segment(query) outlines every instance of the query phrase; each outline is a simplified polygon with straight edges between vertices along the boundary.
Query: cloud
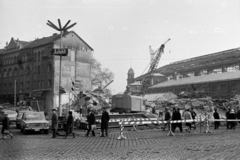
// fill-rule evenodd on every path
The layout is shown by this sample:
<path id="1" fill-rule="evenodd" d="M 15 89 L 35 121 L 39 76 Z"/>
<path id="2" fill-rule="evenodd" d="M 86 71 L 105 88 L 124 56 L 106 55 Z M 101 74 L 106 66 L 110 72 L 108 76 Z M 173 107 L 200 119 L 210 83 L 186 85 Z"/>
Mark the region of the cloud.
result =
<path id="1" fill-rule="evenodd" d="M 214 31 L 216 33 L 222 33 L 224 31 L 220 28 L 215 28 Z"/>
<path id="2" fill-rule="evenodd" d="M 221 2 L 220 4 L 222 8 L 226 8 L 228 6 L 228 2 L 226 1 Z"/>
<path id="3" fill-rule="evenodd" d="M 108 27 L 110 31 L 113 31 L 114 29 L 114 27 L 112 26 L 110 26 Z"/>
<path id="4" fill-rule="evenodd" d="M 127 25 L 126 27 L 125 25 L 123 28 L 124 31 L 127 31 L 128 29 Z"/>
<path id="5" fill-rule="evenodd" d="M 192 34 L 198 34 L 198 31 L 194 30 L 190 30 L 189 33 Z"/>

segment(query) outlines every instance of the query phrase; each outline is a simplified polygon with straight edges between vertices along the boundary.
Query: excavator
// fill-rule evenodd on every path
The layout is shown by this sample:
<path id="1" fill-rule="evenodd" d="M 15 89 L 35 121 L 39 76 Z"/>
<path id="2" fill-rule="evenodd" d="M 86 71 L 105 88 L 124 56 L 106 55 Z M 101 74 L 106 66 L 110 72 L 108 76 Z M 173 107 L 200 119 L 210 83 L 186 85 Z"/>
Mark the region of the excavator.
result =
<path id="1" fill-rule="evenodd" d="M 150 77 L 153 72 L 154 74 L 154 72 L 157 68 L 158 64 L 162 54 L 164 53 L 165 44 L 172 39 L 169 38 L 166 42 L 162 44 L 158 50 L 157 55 L 156 53 L 155 57 L 152 58 L 150 63 L 150 67 L 145 77 L 142 81 L 141 95 L 144 96 L 148 88 L 151 84 L 150 81 Z M 150 53 L 152 51 L 151 47 L 150 49 Z"/>

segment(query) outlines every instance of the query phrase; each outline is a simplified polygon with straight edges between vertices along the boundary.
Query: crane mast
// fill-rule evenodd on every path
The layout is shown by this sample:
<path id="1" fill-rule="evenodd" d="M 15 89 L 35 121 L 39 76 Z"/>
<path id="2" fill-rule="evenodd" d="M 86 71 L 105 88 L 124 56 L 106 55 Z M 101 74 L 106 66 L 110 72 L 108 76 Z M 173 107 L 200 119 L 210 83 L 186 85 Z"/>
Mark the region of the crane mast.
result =
<path id="1" fill-rule="evenodd" d="M 142 88 L 141 92 L 144 97 L 146 91 L 150 85 L 150 75 L 156 70 L 160 59 L 162 54 L 164 53 L 165 44 L 169 41 L 170 41 L 170 37 L 166 42 L 161 45 L 158 51 L 158 52 L 155 57 L 151 60 L 150 67 L 145 78 L 143 79 L 142 84 Z"/>

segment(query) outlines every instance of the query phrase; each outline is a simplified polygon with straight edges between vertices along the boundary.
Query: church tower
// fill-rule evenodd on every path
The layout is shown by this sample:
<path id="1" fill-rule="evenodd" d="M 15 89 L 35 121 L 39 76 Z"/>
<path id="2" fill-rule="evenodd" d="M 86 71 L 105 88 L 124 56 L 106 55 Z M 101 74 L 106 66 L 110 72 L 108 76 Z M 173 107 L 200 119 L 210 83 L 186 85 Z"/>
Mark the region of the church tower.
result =
<path id="1" fill-rule="evenodd" d="M 134 83 L 134 72 L 132 68 L 131 67 L 128 71 L 127 85 L 128 85 L 132 83 Z"/>

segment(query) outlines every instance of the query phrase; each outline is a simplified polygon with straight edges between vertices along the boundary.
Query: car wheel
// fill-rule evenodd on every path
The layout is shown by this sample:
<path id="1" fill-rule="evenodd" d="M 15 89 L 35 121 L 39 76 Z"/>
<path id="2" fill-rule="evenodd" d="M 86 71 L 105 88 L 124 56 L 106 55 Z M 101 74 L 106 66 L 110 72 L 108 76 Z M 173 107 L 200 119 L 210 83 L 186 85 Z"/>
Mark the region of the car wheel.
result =
<path id="1" fill-rule="evenodd" d="M 49 133 L 49 130 L 44 130 L 44 133 L 47 134 Z"/>

